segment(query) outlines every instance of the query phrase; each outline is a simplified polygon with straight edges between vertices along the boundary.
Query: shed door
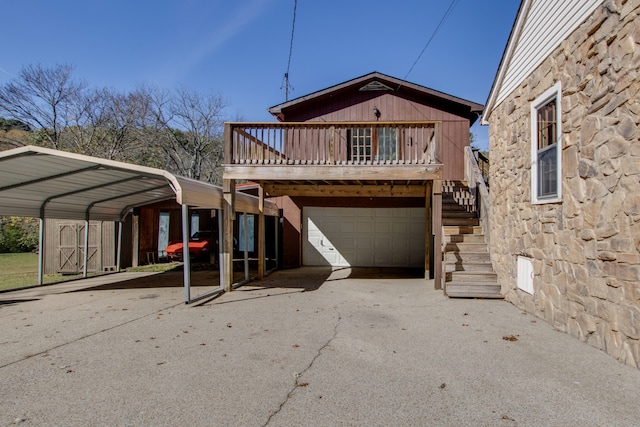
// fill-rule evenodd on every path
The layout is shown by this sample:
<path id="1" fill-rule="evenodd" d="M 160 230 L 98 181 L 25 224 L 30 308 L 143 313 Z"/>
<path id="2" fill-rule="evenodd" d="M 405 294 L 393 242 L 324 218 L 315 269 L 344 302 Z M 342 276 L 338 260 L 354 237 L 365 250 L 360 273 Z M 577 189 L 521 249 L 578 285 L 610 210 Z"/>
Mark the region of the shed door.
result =
<path id="1" fill-rule="evenodd" d="M 303 212 L 303 264 L 309 266 L 331 265 L 337 267 L 357 266 L 362 267 L 423 267 L 425 254 L 425 208 L 345 208 L 323 207 L 304 207 Z"/>
<path id="2" fill-rule="evenodd" d="M 84 242 L 85 230 L 84 223 L 64 223 L 58 225 L 59 247 L 58 265 L 57 272 L 64 274 L 77 274 L 83 271 L 84 255 Z M 100 259 L 99 242 L 101 241 L 100 228 L 97 223 L 91 223 L 89 227 L 89 237 L 88 256 L 87 271 L 92 272 L 98 271 L 100 267 Z"/>
<path id="3" fill-rule="evenodd" d="M 78 241 L 78 234 L 76 224 L 60 224 L 58 229 L 59 243 L 59 251 L 57 272 L 59 273 L 76 274 L 79 272 L 78 260 L 79 262 Z"/>

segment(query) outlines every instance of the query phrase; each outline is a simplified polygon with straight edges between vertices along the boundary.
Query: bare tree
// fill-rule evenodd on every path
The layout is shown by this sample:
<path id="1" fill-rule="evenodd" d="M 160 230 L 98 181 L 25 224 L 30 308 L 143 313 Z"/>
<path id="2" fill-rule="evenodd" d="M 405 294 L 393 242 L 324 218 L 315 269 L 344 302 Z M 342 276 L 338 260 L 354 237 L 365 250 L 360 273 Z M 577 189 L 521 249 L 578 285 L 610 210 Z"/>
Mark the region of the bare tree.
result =
<path id="1" fill-rule="evenodd" d="M 98 90 L 86 91 L 80 99 L 73 111 L 72 125 L 67 127 L 62 135 L 62 139 L 75 151 L 104 158 L 139 163 L 142 158 L 141 153 L 148 149 L 147 145 L 151 139 L 144 136 L 147 130 L 152 133 L 154 128 L 147 126 L 151 112 L 151 99 L 149 94 L 143 90 L 138 90 L 128 93 L 121 93 L 109 88 L 103 88 Z"/>
<path id="2" fill-rule="evenodd" d="M 31 65 L 23 67 L 17 78 L 0 87 L 0 113 L 4 114 L 13 119 L 20 120 L 34 129 L 40 129 L 42 139 L 53 148 L 60 149 L 60 137 L 62 132 L 68 125 L 68 121 L 71 108 L 76 105 L 78 98 L 86 87 L 85 83 L 73 80 L 72 78 L 73 66 L 64 64 L 49 68 L 45 68 L 39 65 Z"/>
<path id="3" fill-rule="evenodd" d="M 226 104 L 224 99 L 218 94 L 203 94 L 183 88 L 176 91 L 174 97 L 164 92 L 157 92 L 155 97 L 156 115 L 158 123 L 164 131 L 165 142 L 162 147 L 166 154 L 168 163 L 167 168 L 173 172 L 192 178 L 213 183 L 221 183 L 220 167 L 223 153 L 223 131 L 224 120 L 222 114 Z"/>
<path id="4" fill-rule="evenodd" d="M 221 165 L 223 153 L 223 111 L 226 106 L 225 101 L 219 94 L 202 94 L 184 88 L 171 93 L 157 88 L 141 86 L 133 92 L 123 93 L 108 88 L 89 89 L 85 83 L 72 80 L 73 67 L 62 64 L 49 69 L 38 65 L 24 67 L 16 79 L 0 87 L 0 115 L 24 124 L 31 131 L 17 139 L 6 131 L 0 133 L 0 146 L 19 146 L 29 142 L 94 156 L 164 168 L 178 174 L 212 183 L 221 183 Z"/>

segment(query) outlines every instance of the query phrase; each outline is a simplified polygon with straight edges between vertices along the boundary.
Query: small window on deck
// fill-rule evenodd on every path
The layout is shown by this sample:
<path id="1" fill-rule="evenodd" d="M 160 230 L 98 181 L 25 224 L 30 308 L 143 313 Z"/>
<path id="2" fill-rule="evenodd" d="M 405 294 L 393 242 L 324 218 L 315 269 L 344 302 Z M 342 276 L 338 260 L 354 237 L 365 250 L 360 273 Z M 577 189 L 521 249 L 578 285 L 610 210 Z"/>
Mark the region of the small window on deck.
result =
<path id="1" fill-rule="evenodd" d="M 350 130 L 350 160 L 354 162 L 370 162 L 372 159 L 372 132 L 371 128 L 355 128 Z"/>
<path id="2" fill-rule="evenodd" d="M 393 161 L 397 160 L 397 128 L 377 128 L 378 138 L 378 147 L 377 160 L 382 161 Z"/>
<path id="3" fill-rule="evenodd" d="M 374 161 L 394 161 L 398 159 L 398 136 L 397 128 L 382 127 L 380 128 L 352 128 L 348 133 L 350 161 L 357 163 L 362 163 Z"/>

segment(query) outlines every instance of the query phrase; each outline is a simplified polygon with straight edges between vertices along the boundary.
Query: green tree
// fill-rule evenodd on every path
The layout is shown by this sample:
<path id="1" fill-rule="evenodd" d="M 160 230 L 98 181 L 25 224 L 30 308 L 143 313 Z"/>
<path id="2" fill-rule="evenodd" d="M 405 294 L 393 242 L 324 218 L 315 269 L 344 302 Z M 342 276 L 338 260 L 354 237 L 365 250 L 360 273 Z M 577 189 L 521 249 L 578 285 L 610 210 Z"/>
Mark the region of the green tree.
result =
<path id="1" fill-rule="evenodd" d="M 0 253 L 11 253 L 30 252 L 34 250 L 38 247 L 39 237 L 39 224 L 37 218 L 17 217 L 0 217 Z"/>

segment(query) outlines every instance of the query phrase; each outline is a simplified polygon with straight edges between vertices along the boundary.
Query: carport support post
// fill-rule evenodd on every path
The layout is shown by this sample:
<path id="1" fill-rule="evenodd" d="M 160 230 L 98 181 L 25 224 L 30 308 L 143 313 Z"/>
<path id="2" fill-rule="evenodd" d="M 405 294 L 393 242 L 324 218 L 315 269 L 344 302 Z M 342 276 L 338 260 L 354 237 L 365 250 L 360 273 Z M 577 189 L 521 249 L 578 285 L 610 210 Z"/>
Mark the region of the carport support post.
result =
<path id="1" fill-rule="evenodd" d="M 39 220 L 39 243 L 38 266 L 38 285 L 43 285 L 44 258 L 44 250 L 45 228 L 45 221 L 42 215 Z"/>
<path id="2" fill-rule="evenodd" d="M 243 245 L 244 249 L 243 253 L 244 259 L 244 280 L 249 280 L 249 265 L 248 242 L 248 215 L 246 212 L 242 214 L 243 224 L 243 231 L 244 229 L 243 238 Z M 255 230 L 255 223 L 254 228 Z"/>
<path id="3" fill-rule="evenodd" d="M 279 237 L 280 217 L 278 216 L 274 216 L 274 238 L 275 254 L 274 252 L 275 264 L 274 269 L 278 268 L 280 264 L 280 256 L 279 258 L 280 246 Z"/>
<path id="4" fill-rule="evenodd" d="M 121 264 L 122 242 L 122 238 L 123 224 L 122 220 L 118 222 L 118 227 L 117 244 L 116 265 L 116 271 L 119 272 L 121 271 Z"/>
<path id="5" fill-rule="evenodd" d="M 85 228 L 84 245 L 83 274 L 83 278 L 87 278 L 88 251 L 90 249 L 88 248 L 89 244 L 89 219 L 85 219 Z"/>
<path id="6" fill-rule="evenodd" d="M 264 277 L 265 263 L 265 228 L 264 205 L 264 190 L 261 184 L 258 188 L 259 203 L 258 206 L 258 279 L 262 281 Z"/>
<path id="7" fill-rule="evenodd" d="M 434 261 L 434 289 L 442 289 L 443 283 L 443 270 L 442 247 L 442 180 L 433 180 L 432 197 L 432 223 L 434 239 L 433 257 Z"/>
<path id="8" fill-rule="evenodd" d="M 220 289 L 224 289 L 225 284 L 223 272 L 223 239 L 222 241 L 224 224 L 223 219 L 223 213 L 221 209 L 218 209 L 216 215 L 217 213 L 218 220 L 218 263 L 219 279 L 219 283 Z"/>
<path id="9" fill-rule="evenodd" d="M 235 180 L 223 179 L 223 190 L 224 202 L 223 206 L 224 226 L 224 235 L 222 241 L 224 246 L 223 253 L 223 262 L 221 268 L 221 272 L 224 276 L 224 292 L 232 291 L 233 277 L 233 222 L 235 218 Z"/>
<path id="10" fill-rule="evenodd" d="M 183 277 L 185 296 L 185 302 L 187 305 L 190 301 L 190 276 L 191 268 L 189 248 L 189 240 L 190 236 L 189 231 L 189 218 L 188 205 L 182 205 L 182 226 L 183 248 Z"/>

